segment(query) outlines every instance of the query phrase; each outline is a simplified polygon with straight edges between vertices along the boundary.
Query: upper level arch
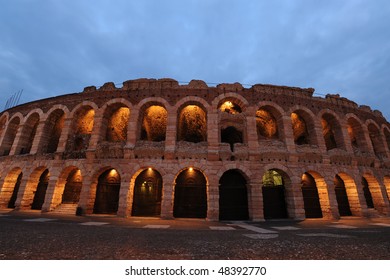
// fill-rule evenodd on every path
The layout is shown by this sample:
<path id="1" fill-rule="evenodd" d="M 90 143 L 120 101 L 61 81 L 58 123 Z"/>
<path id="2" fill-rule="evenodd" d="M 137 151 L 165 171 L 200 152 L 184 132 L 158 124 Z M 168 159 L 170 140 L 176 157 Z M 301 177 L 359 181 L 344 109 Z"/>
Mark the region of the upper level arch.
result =
<path id="1" fill-rule="evenodd" d="M 198 101 L 203 99 L 197 98 L 198 100 L 193 99 L 186 102 L 182 102 L 177 111 L 178 114 L 177 119 L 177 140 L 196 143 L 201 142 L 207 142 L 207 113 L 208 105 L 206 108 L 204 103 L 199 103 Z"/>
<path id="2" fill-rule="evenodd" d="M 54 106 L 47 114 L 39 148 L 38 147 L 38 152 L 43 153 L 53 153 L 57 151 L 58 146 L 61 135 L 63 130 L 66 117 L 69 113 L 69 110 L 64 106 Z"/>
<path id="3" fill-rule="evenodd" d="M 213 109 L 216 108 L 220 111 L 234 114 L 238 113 L 245 112 L 247 108 L 249 105 L 248 101 L 242 96 L 236 93 L 226 93 L 218 96 L 212 101 L 212 105 L 211 106 Z"/>
<path id="4" fill-rule="evenodd" d="M 38 110 L 34 110 L 27 115 L 23 124 L 21 133 L 15 152 L 17 154 L 29 154 L 33 145 L 37 130 L 39 124 L 43 113 L 40 109 L 36 109 Z"/>
<path id="5" fill-rule="evenodd" d="M 387 125 L 383 124 L 382 127 L 382 133 L 385 137 L 385 139 L 387 146 L 387 148 L 390 152 L 390 129 Z"/>
<path id="6" fill-rule="evenodd" d="M 296 145 L 303 145 L 307 144 L 312 145 L 318 145 L 317 132 L 316 134 L 315 122 L 316 118 L 312 111 L 302 106 L 295 106 L 289 110 L 289 114 L 291 118 L 292 126 L 293 131 L 294 141 Z"/>
<path id="7" fill-rule="evenodd" d="M 376 122 L 371 119 L 370 119 L 366 121 L 366 125 L 368 130 L 369 135 L 375 155 L 380 158 L 387 158 L 387 153 L 386 148 L 384 144 L 380 128 Z"/>
<path id="8" fill-rule="evenodd" d="M 284 112 L 282 108 L 278 105 L 272 102 L 259 102 L 257 106 L 256 117 L 256 121 L 257 133 L 260 140 L 264 140 L 269 139 L 269 140 L 276 139 L 280 140 L 284 139 L 284 129 L 283 118 Z"/>
<path id="9" fill-rule="evenodd" d="M 131 111 L 130 107 L 132 106 L 130 102 L 122 98 L 120 99 L 114 99 L 109 101 L 102 107 L 100 111 L 103 112 L 103 117 L 101 121 L 101 125 L 100 129 L 99 138 L 104 141 L 113 142 L 121 142 L 125 143 L 127 139 L 127 135 L 128 127 Z"/>
<path id="10" fill-rule="evenodd" d="M 23 118 L 23 117 L 20 113 L 16 113 L 8 123 L 6 127 L 0 148 L 0 155 L 5 156 L 9 155 L 12 147 L 14 143 L 19 127 Z"/>
<path id="11" fill-rule="evenodd" d="M 340 122 L 339 116 L 332 111 L 328 109 L 323 109 L 318 115 L 321 121 L 323 136 L 326 146 L 326 150 L 331 150 L 336 148 L 341 149 L 345 149 L 345 142 L 342 129 Z"/>
<path id="12" fill-rule="evenodd" d="M 347 128 L 350 142 L 353 149 L 355 153 L 364 152 L 368 152 L 368 146 L 366 140 L 366 132 L 364 128 L 365 127 L 364 125 L 358 117 L 354 114 L 347 114 L 345 118 L 346 118 L 347 122 Z"/>

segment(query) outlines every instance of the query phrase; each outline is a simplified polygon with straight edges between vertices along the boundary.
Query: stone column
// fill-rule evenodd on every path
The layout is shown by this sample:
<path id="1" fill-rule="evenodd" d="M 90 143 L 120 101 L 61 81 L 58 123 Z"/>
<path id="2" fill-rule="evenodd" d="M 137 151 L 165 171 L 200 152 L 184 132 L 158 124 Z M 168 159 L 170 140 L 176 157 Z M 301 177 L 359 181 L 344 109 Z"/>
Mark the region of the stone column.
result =
<path id="1" fill-rule="evenodd" d="M 124 217 L 132 216 L 131 215 L 132 209 L 133 195 L 134 185 L 134 181 L 131 185 L 131 180 L 126 178 L 122 178 L 121 183 L 119 195 L 119 203 L 118 207 L 117 216 Z"/>
<path id="2" fill-rule="evenodd" d="M 250 183 L 247 184 L 248 198 L 248 202 L 249 218 L 253 221 L 264 221 L 264 209 L 263 202 L 262 187 L 262 183 L 261 179 L 257 178 L 255 179 L 251 179 Z"/>
<path id="3" fill-rule="evenodd" d="M 165 146 L 165 150 L 164 159 L 174 159 L 175 155 L 175 151 L 177 132 L 176 126 L 177 120 L 177 116 L 176 111 L 172 108 L 167 108 L 167 115 L 168 113 L 167 120 L 166 135 Z"/>
<path id="4" fill-rule="evenodd" d="M 82 189 L 81 188 L 80 199 L 78 205 L 78 206 L 81 210 L 81 214 L 85 215 L 86 214 L 91 214 L 93 213 L 93 209 L 96 196 L 97 180 L 96 181 L 92 181 L 90 174 L 86 174 L 83 178 Z"/>
<path id="5" fill-rule="evenodd" d="M 58 179 L 58 177 L 53 177 L 55 176 L 50 175 L 50 177 L 47 189 L 46 191 L 44 203 L 43 203 L 41 211 L 43 212 L 47 212 L 52 211 L 61 203 L 61 199 L 58 203 L 58 201 L 54 201 L 54 199 L 56 195 L 56 190 Z M 62 197 L 63 196 L 59 196 L 60 200 Z"/>
<path id="6" fill-rule="evenodd" d="M 284 135 L 282 135 L 280 136 L 284 138 L 287 149 L 290 152 L 296 152 L 296 149 L 294 140 L 294 136 L 293 132 L 292 125 L 291 117 L 286 115 L 285 114 L 282 118 L 283 127 Z"/>
<path id="7" fill-rule="evenodd" d="M 66 117 L 64 121 L 64 125 L 62 130 L 57 149 L 58 154 L 59 153 L 63 153 L 66 149 L 67 143 L 70 136 L 69 134 L 71 133 L 72 127 L 72 118 L 70 117 Z"/>
<path id="8" fill-rule="evenodd" d="M 218 178 L 215 177 L 217 176 L 210 176 L 209 179 L 209 183 L 207 186 L 207 220 L 210 221 L 218 221 L 219 219 L 219 182 Z"/>
<path id="9" fill-rule="evenodd" d="M 36 132 L 32 146 L 30 152 L 30 154 L 36 154 L 38 151 L 39 146 L 40 148 L 40 142 L 42 141 L 42 137 L 44 130 L 44 129 L 46 122 L 44 121 L 40 121 L 38 126 Z"/>
<path id="10" fill-rule="evenodd" d="M 245 114 L 246 114 L 246 126 L 247 140 L 249 152 L 249 160 L 258 160 L 257 158 L 259 154 L 259 150 L 260 148 L 259 144 L 257 131 L 256 116 L 256 108 L 254 107 L 248 107 L 248 108 Z"/>
<path id="11" fill-rule="evenodd" d="M 293 218 L 297 220 L 304 220 L 305 218 L 305 214 L 303 197 L 301 187 L 301 179 L 299 176 L 295 176 L 291 178 L 291 186 L 285 186 L 286 198 L 285 196 L 286 202 L 287 210 L 289 217 Z"/>
<path id="12" fill-rule="evenodd" d="M 173 219 L 174 193 L 175 186 L 174 181 L 174 175 L 169 174 L 168 176 L 163 176 L 163 186 L 162 191 L 163 191 L 162 195 L 161 210 L 161 218 L 166 219 Z"/>
<path id="13" fill-rule="evenodd" d="M 329 200 L 330 213 L 328 214 L 330 218 L 337 219 L 341 218 L 340 217 L 336 195 L 335 190 L 334 178 L 328 177 L 326 178 L 324 178 L 325 184 L 326 183 Z"/>

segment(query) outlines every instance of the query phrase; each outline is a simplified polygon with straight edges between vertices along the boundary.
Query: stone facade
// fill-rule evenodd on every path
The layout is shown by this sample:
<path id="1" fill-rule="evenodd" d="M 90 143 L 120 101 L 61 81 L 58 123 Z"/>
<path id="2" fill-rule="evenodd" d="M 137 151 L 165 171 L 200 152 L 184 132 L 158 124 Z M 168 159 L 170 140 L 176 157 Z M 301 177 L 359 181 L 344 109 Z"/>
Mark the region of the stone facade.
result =
<path id="1" fill-rule="evenodd" d="M 0 208 L 33 209 L 44 211 L 56 211 L 65 201 L 77 204 L 78 214 L 111 213 L 126 217 L 135 214 L 134 208 L 139 199 L 136 188 L 152 188 L 160 184 L 160 191 L 156 191 L 152 214 L 163 218 L 198 217 L 216 220 L 223 218 L 259 220 L 266 218 L 267 205 L 266 178 L 274 176 L 273 182 L 280 180 L 282 187 L 282 201 L 288 218 L 303 219 L 310 216 L 310 203 L 319 204 L 319 217 L 338 219 L 348 208 L 352 216 L 389 216 L 390 176 L 390 125 L 379 111 L 373 111 L 367 106 L 361 106 L 343 97 L 328 94 L 325 98 L 313 96 L 314 90 L 261 84 L 246 88 L 239 84 L 221 84 L 211 88 L 197 79 L 183 86 L 173 79 L 138 79 L 124 82 L 120 89 L 108 82 L 100 88 L 86 87 L 83 92 L 45 99 L 18 106 L 0 113 Z M 195 172 L 205 180 L 205 190 L 204 201 L 204 215 L 198 211 L 189 201 L 199 191 L 187 192 L 186 202 L 180 201 L 178 182 L 184 172 Z M 245 201 L 221 216 L 222 204 L 229 208 L 222 193 L 225 180 L 221 178 L 230 171 L 229 176 L 244 186 L 237 192 L 245 195 Z M 111 192 L 110 206 L 99 206 L 97 200 L 107 201 L 100 185 L 119 187 L 116 194 Z M 314 188 L 317 198 L 311 198 L 305 194 L 305 183 Z M 153 170 L 157 182 L 137 179 L 147 177 L 147 170 Z M 187 180 L 192 189 L 202 184 L 200 179 Z M 338 191 L 340 186 L 345 195 L 346 208 L 341 209 L 342 199 Z M 70 184 L 75 194 L 74 200 L 66 190 Z M 235 196 L 231 191 L 229 198 L 234 205 Z M 231 215 L 236 211 L 243 211 L 241 216 Z"/>

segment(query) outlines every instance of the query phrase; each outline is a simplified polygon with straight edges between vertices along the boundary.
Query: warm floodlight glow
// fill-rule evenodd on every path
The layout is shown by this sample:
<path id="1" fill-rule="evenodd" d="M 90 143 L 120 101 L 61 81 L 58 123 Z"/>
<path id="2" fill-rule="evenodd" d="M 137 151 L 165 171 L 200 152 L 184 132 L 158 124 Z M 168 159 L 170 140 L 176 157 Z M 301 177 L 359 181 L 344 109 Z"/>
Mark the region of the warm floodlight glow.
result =
<path id="1" fill-rule="evenodd" d="M 190 167 L 189 170 L 191 173 L 193 171 L 193 167 Z"/>

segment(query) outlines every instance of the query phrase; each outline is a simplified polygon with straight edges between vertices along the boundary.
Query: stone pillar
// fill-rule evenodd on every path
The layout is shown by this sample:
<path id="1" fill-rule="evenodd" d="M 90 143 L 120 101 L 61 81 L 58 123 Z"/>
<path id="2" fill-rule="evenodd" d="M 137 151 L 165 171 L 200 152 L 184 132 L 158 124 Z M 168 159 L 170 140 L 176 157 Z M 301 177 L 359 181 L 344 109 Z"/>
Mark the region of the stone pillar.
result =
<path id="1" fill-rule="evenodd" d="M 70 117 L 66 117 L 64 121 L 64 125 L 62 130 L 57 149 L 58 154 L 59 153 L 63 153 L 66 149 L 67 144 L 72 128 L 72 118 Z"/>
<path id="2" fill-rule="evenodd" d="M 176 124 L 177 122 L 177 116 L 176 111 L 171 108 L 167 108 L 167 115 L 168 113 L 167 120 L 166 135 L 165 146 L 165 150 L 164 159 L 174 159 L 175 155 L 175 151 L 177 132 Z"/>
<path id="3" fill-rule="evenodd" d="M 100 110 L 96 112 L 94 119 L 94 123 L 93 128 L 89 142 L 88 149 L 89 150 L 96 150 L 98 144 L 100 139 L 101 139 L 101 133 L 105 133 L 100 130 L 102 130 L 103 120 L 103 112 L 101 112 Z"/>
<path id="4" fill-rule="evenodd" d="M 54 199 L 56 195 L 56 191 L 58 179 L 58 177 L 54 177 L 53 175 L 50 175 L 50 177 L 47 189 L 46 191 L 44 203 L 43 203 L 41 211 L 43 212 L 47 212 L 52 211 L 61 203 L 61 200 L 62 196 L 58 196 L 60 197 L 60 201 L 54 201 Z"/>
<path id="5" fill-rule="evenodd" d="M 33 184 L 37 185 L 39 180 L 39 177 L 35 180 L 32 178 L 29 179 L 30 176 L 23 176 L 15 204 L 15 209 L 18 210 L 30 209 L 34 198 L 34 194 L 32 190 L 31 189 Z"/>
<path id="6" fill-rule="evenodd" d="M 295 176 L 291 178 L 291 186 L 285 186 L 286 200 L 286 204 L 287 208 L 288 216 L 297 220 L 304 220 L 305 218 L 305 214 L 303 197 L 301 187 L 301 179 L 299 176 Z"/>
<path id="7" fill-rule="evenodd" d="M 246 126 L 247 140 L 249 152 L 249 160 L 257 160 L 257 155 L 258 157 L 260 147 L 259 144 L 257 131 L 256 118 L 256 108 L 254 107 L 248 107 L 247 111 L 246 112 Z"/>
<path id="8" fill-rule="evenodd" d="M 321 122 L 321 119 L 317 120 L 317 119 L 314 120 L 314 127 L 316 139 L 316 144 L 318 145 L 319 151 L 322 154 L 326 154 L 327 152 L 327 150 L 325 140 L 323 134 L 323 130 Z"/>
<path id="9" fill-rule="evenodd" d="M 46 122 L 44 121 L 40 121 L 38 126 L 36 132 L 32 146 L 30 152 L 30 154 L 36 154 L 38 151 L 39 146 L 40 148 L 40 144 L 42 140 L 42 136 L 44 131 L 44 129 Z"/>
<path id="10" fill-rule="evenodd" d="M 250 183 L 247 184 L 248 198 L 248 202 L 249 218 L 253 221 L 264 221 L 264 209 L 263 202 L 262 187 L 262 183 L 260 179 L 251 179 Z"/>
<path id="11" fill-rule="evenodd" d="M 328 214 L 330 218 L 337 219 L 341 218 L 340 217 L 336 195 L 335 190 L 334 178 L 328 177 L 324 179 L 325 183 L 326 183 L 329 200 L 330 213 Z M 322 204 L 321 207 L 322 209 Z M 324 210 L 323 213 L 324 215 Z"/>
<path id="12" fill-rule="evenodd" d="M 284 115 L 282 118 L 283 128 L 284 135 L 281 135 L 281 137 L 283 137 L 288 151 L 293 153 L 297 151 L 296 150 L 294 139 L 294 135 L 293 133 L 291 117 L 289 116 Z"/>
<path id="13" fill-rule="evenodd" d="M 93 212 L 94 204 L 96 196 L 97 180 L 96 181 L 92 181 L 90 174 L 86 174 L 83 178 L 82 189 L 81 188 L 80 199 L 78 205 L 78 206 L 81 210 L 81 214 L 85 215 L 86 214 L 92 214 Z"/>
<path id="14" fill-rule="evenodd" d="M 214 107 L 209 113 L 208 111 L 207 120 L 207 130 L 208 152 L 208 160 L 212 161 L 216 161 L 219 160 L 219 142 L 220 144 L 219 135 L 220 131 L 219 130 L 219 117 L 218 113 Z"/>
<path id="15" fill-rule="evenodd" d="M 344 180 L 347 191 L 347 193 L 352 215 L 356 216 L 360 216 L 367 217 L 369 216 L 368 212 L 367 203 L 364 195 L 363 186 L 361 182 L 361 178 L 360 176 L 356 176 L 351 180 L 355 181 L 347 184 Z"/>
<path id="16" fill-rule="evenodd" d="M 126 217 L 131 216 L 132 208 L 134 184 L 134 181 L 131 185 L 131 180 L 130 180 L 126 178 L 122 178 L 121 183 L 119 195 L 119 203 L 118 207 L 117 216 L 124 217 Z"/>
<path id="17" fill-rule="evenodd" d="M 15 155 L 18 151 L 17 152 L 17 147 L 19 147 L 19 143 L 21 140 L 22 136 L 22 132 L 24 129 L 25 124 L 23 124 L 19 125 L 19 126 L 11 148 L 10 151 L 9 155 Z"/>
<path id="18" fill-rule="evenodd" d="M 349 135 L 348 134 L 348 127 L 347 123 L 343 118 L 340 122 L 342 138 L 344 145 L 345 148 L 347 152 L 353 154 L 353 150 Z"/>
<path id="19" fill-rule="evenodd" d="M 166 219 L 173 219 L 174 193 L 175 185 L 174 180 L 174 176 L 170 174 L 167 176 L 163 176 L 163 186 L 162 191 L 163 191 L 162 195 L 161 210 L 161 218 Z"/>
<path id="20" fill-rule="evenodd" d="M 217 176 L 210 176 L 209 179 L 209 183 L 207 186 L 207 220 L 210 221 L 218 221 L 219 219 L 219 182 L 218 178 L 215 177 Z"/>
<path id="21" fill-rule="evenodd" d="M 3 178 L 2 176 L 0 179 L 0 208 L 7 208 L 10 197 L 11 199 L 12 193 L 10 195 L 11 190 L 10 190 L 11 188 L 7 186 L 10 184 L 12 184 L 12 182 L 6 182 L 5 177 L 6 179 L 5 174 Z M 16 184 L 16 179 L 15 182 Z M 13 179 L 12 181 L 14 181 Z"/>

